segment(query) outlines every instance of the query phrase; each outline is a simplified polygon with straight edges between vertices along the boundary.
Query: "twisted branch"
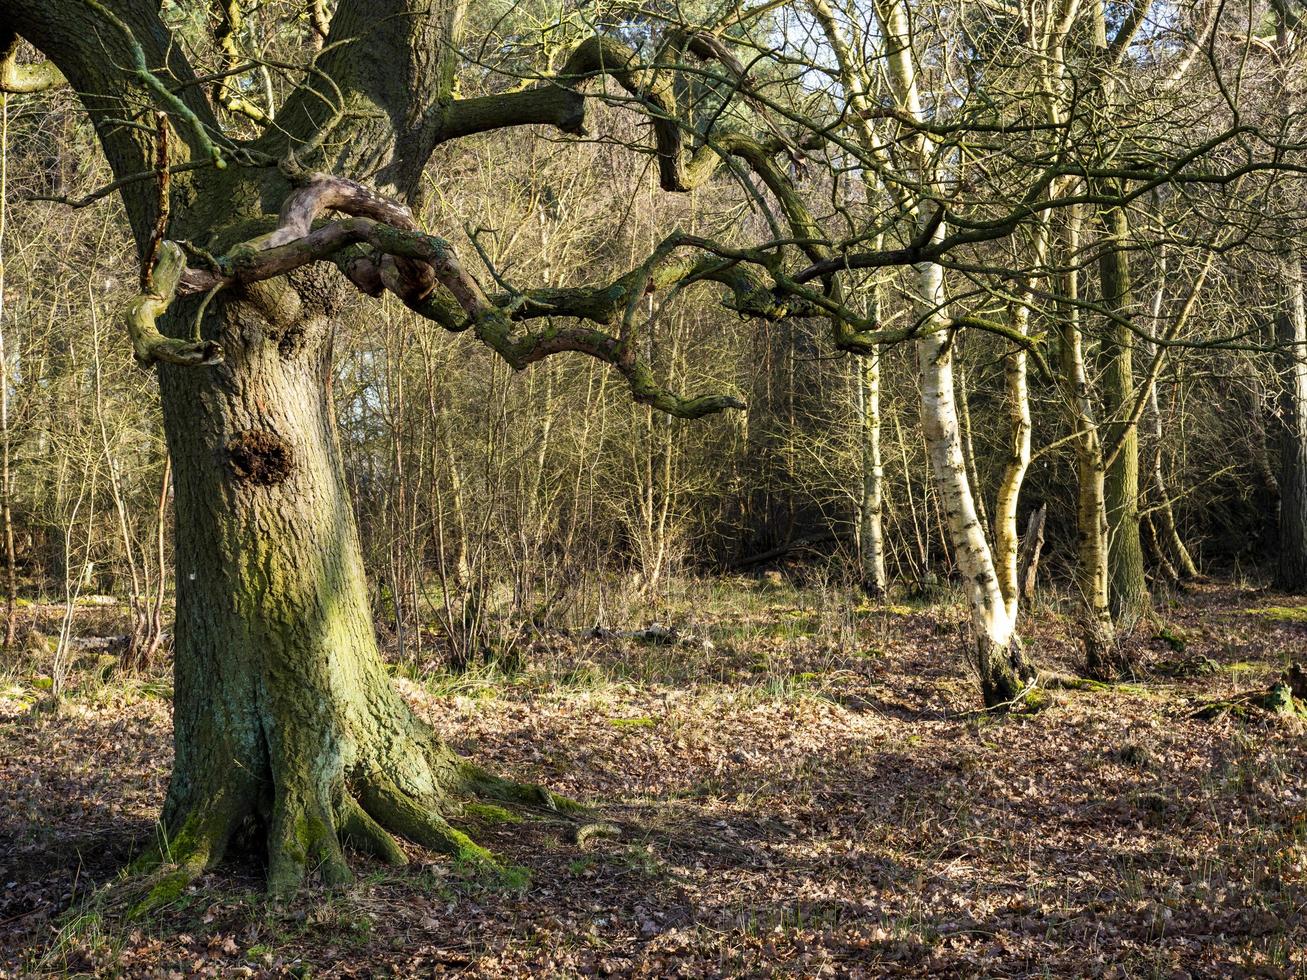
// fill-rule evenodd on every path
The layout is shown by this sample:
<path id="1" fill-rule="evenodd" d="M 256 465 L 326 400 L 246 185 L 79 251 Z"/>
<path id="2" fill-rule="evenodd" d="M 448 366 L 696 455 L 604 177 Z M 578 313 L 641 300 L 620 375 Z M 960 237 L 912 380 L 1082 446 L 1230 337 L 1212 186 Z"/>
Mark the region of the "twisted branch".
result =
<path id="1" fill-rule="evenodd" d="M 217 343 L 188 341 L 166 337 L 159 332 L 156 321 L 169 307 L 178 293 L 179 284 L 186 267 L 185 253 L 175 242 L 162 241 L 150 277 L 151 288 L 134 298 L 125 309 L 124 318 L 137 361 L 145 366 L 163 362 L 185 366 L 212 365 L 222 359 L 222 349 Z"/>
<path id="2" fill-rule="evenodd" d="M 646 264 L 606 285 L 537 290 L 491 298 L 461 263 L 449 241 L 421 232 L 408 209 L 354 182 L 329 175 L 317 175 L 286 197 L 275 229 L 232 248 L 225 256 L 207 257 L 203 267 L 185 268 L 180 245 L 164 241 L 153 275 L 155 293 L 138 297 L 129 312 L 128 327 L 141 363 L 210 364 L 222 355 L 218 345 L 188 343 L 161 337 L 153 323 L 175 297 L 276 278 L 314 261 L 333 260 L 360 290 L 374 296 L 387 289 L 416 311 L 450 330 L 469 329 L 517 371 L 558 352 L 576 351 L 613 365 L 625 378 L 635 400 L 677 417 L 695 418 L 728 408 L 742 408 L 744 403 L 733 395 L 713 394 L 685 397 L 666 389 L 638 356 L 630 325 L 618 337 L 594 327 L 557 324 L 552 317 L 575 317 L 606 325 L 650 291 L 709 280 L 727 285 L 733 294 L 730 306 L 745 315 L 776 318 L 803 309 L 801 303 L 777 300 L 760 277 L 732 260 L 709 256 L 693 260 L 673 254 L 692 239 L 673 235 Z M 551 318 L 543 329 L 514 332 L 514 321 Z M 327 210 L 347 215 L 327 222 L 318 221 Z"/>

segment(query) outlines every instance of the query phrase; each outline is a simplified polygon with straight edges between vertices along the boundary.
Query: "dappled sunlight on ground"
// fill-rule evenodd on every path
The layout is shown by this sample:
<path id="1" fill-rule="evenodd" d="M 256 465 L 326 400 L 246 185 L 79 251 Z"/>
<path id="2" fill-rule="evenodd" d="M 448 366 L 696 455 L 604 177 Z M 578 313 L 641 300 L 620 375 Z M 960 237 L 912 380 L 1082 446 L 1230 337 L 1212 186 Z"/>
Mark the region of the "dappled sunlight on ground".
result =
<path id="1" fill-rule="evenodd" d="M 284 909 L 265 905 L 254 858 L 206 876 L 173 906 L 142 922 L 84 915 L 55 942 L 71 901 L 112 876 L 150 836 L 169 766 L 167 684 L 82 677 L 57 715 L 40 711 L 43 693 L 34 670 L 11 671 L 0 687 L 0 976 L 74 971 L 167 976 L 418 976 L 447 971 L 488 975 L 714 976 L 718 975 L 1289 976 L 1302 968 L 1307 890 L 1307 757 L 1299 721 L 1195 720 L 1193 703 L 1269 683 L 1307 641 L 1307 612 L 1293 598 L 1204 584 L 1158 609 L 1163 625 L 1139 626 L 1132 639 L 1146 662 L 1205 655 L 1217 669 L 1185 680 L 1150 675 L 1104 690 L 1051 690 L 1042 711 L 1000 720 L 981 714 L 963 663 L 957 611 L 904 604 L 881 609 L 739 582 L 707 606 L 670 611 L 710 642 L 663 647 L 546 632 L 530 642 L 520 675 L 396 670 L 404 696 L 465 754 L 518 778 L 533 780 L 590 803 L 619 830 L 577 842 L 550 819 L 505 820 L 487 811 L 468 822 L 476 838 L 526 874 L 483 880 L 414 847 L 412 866 L 397 874 L 356 858 L 357 882 L 334 893 L 308 893 Z M 1040 665 L 1069 673 L 1076 656 L 1069 617 L 1042 607 L 1023 630 Z"/>

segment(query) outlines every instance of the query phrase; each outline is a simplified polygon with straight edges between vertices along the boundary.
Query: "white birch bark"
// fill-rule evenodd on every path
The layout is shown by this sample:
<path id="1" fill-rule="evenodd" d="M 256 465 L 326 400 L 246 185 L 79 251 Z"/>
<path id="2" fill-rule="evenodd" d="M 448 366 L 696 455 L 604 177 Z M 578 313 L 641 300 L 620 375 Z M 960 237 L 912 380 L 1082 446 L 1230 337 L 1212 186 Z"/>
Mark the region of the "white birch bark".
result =
<path id="1" fill-rule="evenodd" d="M 945 524 L 969 602 L 972 621 L 979 638 L 996 650 L 1007 651 L 1013 639 L 1015 620 L 1002 593 L 990 548 L 978 515 L 973 489 L 967 477 L 955 392 L 952 349 L 943 268 L 933 262 L 914 266 L 914 299 L 922 326 L 916 349 L 922 392 L 922 423 Z M 903 0 L 878 0 L 874 6 L 886 48 L 885 66 L 890 86 L 900 111 L 916 121 L 925 121 L 912 41 L 909 12 Z M 932 169 L 932 142 L 922 134 L 912 141 L 919 181 L 928 186 L 938 183 Z M 934 218 L 934 204 L 923 199 L 916 207 L 919 226 L 924 230 Z M 946 222 L 940 221 L 933 233 L 932 243 L 943 240 L 948 231 Z"/>

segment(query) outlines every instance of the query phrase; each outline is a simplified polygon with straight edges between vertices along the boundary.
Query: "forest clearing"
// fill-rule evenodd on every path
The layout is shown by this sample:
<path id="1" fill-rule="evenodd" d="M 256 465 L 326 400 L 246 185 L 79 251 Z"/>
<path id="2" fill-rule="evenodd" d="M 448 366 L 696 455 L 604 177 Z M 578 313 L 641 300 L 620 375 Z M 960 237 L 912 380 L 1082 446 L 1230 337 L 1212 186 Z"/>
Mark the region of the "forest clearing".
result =
<path id="1" fill-rule="evenodd" d="M 1307 651 L 1307 0 L 210 0 L 0 0 L 0 978 L 252 976 L 1307 977 Z"/>
<path id="2" fill-rule="evenodd" d="M 1307 753 L 1301 720 L 1274 716 L 1193 718 L 1202 705 L 1271 683 L 1307 640 L 1307 609 L 1259 589 L 1203 583 L 1163 606 L 1165 628 L 1136 635 L 1149 671 L 1130 684 L 1052 689 L 1036 711 L 997 717 L 975 711 L 971 680 L 958 669 L 957 605 L 847 606 L 834 593 L 736 580 L 679 584 L 667 616 L 713 643 L 675 646 L 547 634 L 529 641 L 521 674 L 419 672 L 398 682 L 406 699 L 471 758 L 497 762 L 588 804 L 609 827 L 578 844 L 575 826 L 548 814 L 484 810 L 469 821 L 510 869 L 496 880 L 414 849 L 406 870 L 365 862 L 348 888 L 275 907 L 266 900 L 256 855 L 204 877 L 144 920 L 95 907 L 69 922 L 59 913 L 115 876 L 149 839 L 169 774 L 168 678 L 98 677 L 103 654 L 87 654 L 61 720 L 31 714 L 44 692 L 31 676 L 9 673 L 0 694 L 0 826 L 16 846 L 1 860 L 0 975 L 411 977 L 470 972 L 478 976 L 1300 976 L 1307 937 Z M 1030 633 L 1052 668 L 1072 669 L 1078 654 L 1054 605 L 1037 610 Z M 95 763 L 109 753 L 119 759 L 111 773 Z"/>

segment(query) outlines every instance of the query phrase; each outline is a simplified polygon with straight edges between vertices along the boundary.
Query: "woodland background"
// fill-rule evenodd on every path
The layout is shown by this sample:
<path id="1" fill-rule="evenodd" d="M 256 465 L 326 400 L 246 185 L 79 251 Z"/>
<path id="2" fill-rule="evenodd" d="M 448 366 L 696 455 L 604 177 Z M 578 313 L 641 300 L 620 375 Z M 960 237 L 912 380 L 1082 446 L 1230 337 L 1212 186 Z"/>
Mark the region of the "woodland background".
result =
<path id="1" fill-rule="evenodd" d="M 911 343 L 881 348 L 879 421 L 887 593 L 867 595 L 868 358 L 835 349 L 823 320 L 750 320 L 692 293 L 642 300 L 647 360 L 680 391 L 735 391 L 749 406 L 687 423 L 638 405 L 610 366 L 580 357 L 552 357 L 518 374 L 466 334 L 446 334 L 389 296 L 351 304 L 339 322 L 332 387 L 378 632 L 403 695 L 461 749 L 605 808 L 623 834 L 586 845 L 486 815 L 481 836 L 525 874 L 513 883 L 467 880 L 438 859 L 280 910 L 265 906 L 253 865 L 216 872 L 145 924 L 78 908 L 149 835 L 166 778 L 172 579 L 170 480 L 153 374 L 134 363 L 119 312 L 139 289 L 136 250 L 115 195 L 70 208 L 112 179 L 74 95 L 62 89 L 5 98 L 0 113 L 0 520 L 7 635 L 0 714 L 3 782 L 0 937 L 13 940 L 0 975 L 423 975 L 443 970 L 493 975 L 937 975 L 1292 976 L 1303 969 L 1307 823 L 1300 710 L 1263 711 L 1260 698 L 1302 654 L 1307 612 L 1287 549 L 1307 576 L 1307 541 L 1285 536 L 1280 499 L 1307 499 L 1307 401 L 1293 399 L 1294 353 L 1303 343 L 1300 11 L 1274 5 L 1159 4 L 1120 72 L 1133 97 L 1092 116 L 1096 140 L 1191 147 L 1229 104 L 1269 143 L 1275 164 L 1237 183 L 1161 182 L 1129 205 L 1135 324 L 1173 341 L 1139 423 L 1140 515 L 1152 603 L 1115 624 L 1132 668 L 1113 685 L 1084 680 L 1084 598 L 1076 582 L 1079 473 L 1053 300 L 1033 302 L 1029 328 L 1052 367 L 1031 372 L 1032 462 L 1020 495 L 1019 527 L 1042 515 L 1042 553 L 1017 626 L 1049 692 L 1007 719 L 978 710 L 966 653 L 966 607 L 922 433 L 920 377 Z M 637 265 L 674 230 L 741 244 L 772 236 L 758 186 L 732 172 L 682 196 L 660 192 L 644 123 L 614 96 L 584 140 L 532 126 L 442 145 L 429 167 L 420 218 L 502 282 L 546 286 L 608 281 Z M 460 96 L 502 91 L 588 33 L 609 31 L 639 45 L 669 20 L 700 21 L 711 5 L 472 4 Z M 1004 336 L 964 329 L 952 338 L 967 469 L 979 501 L 990 508 L 1011 453 Z M 240 3 L 239 51 L 267 64 L 242 76 L 241 97 L 272 106 L 291 82 L 271 65 L 300 57 L 312 28 L 303 3 Z M 778 68 L 777 98 L 816 118 L 838 98 L 832 59 L 805 4 L 768 4 L 771 30 L 809 62 L 799 82 Z M 1026 258 L 1012 238 L 977 244 L 949 275 L 951 292 L 978 307 L 1008 305 Z M 1094 265 L 1107 237 L 1089 220 L 1079 264 L 1091 402 L 1100 410 L 1113 320 Z M 1017 32 L 992 3 L 932 6 L 958 70 Z M 786 172 L 810 207 L 835 226 L 865 202 L 847 170 L 796 151 Z M 850 302 L 879 304 L 879 324 L 904 327 L 916 318 L 910 267 L 860 279 Z M 198 5 L 164 4 L 201 68 L 221 72 L 225 57 Z M 1020 161 L 1027 134 L 993 134 L 974 113 L 957 151 Z M 1026 189 L 1005 167 L 981 168 L 980 190 L 1008 203 Z M 687 83 L 696 120 L 722 110 L 711 86 Z M 1167 81 L 1186 43 L 1199 51 L 1182 86 Z M 941 67 L 932 98 L 946 104 L 951 73 Z M 1110 28 L 1136 8 L 1105 4 Z M 1149 387 L 1138 358 L 1133 391 Z"/>

